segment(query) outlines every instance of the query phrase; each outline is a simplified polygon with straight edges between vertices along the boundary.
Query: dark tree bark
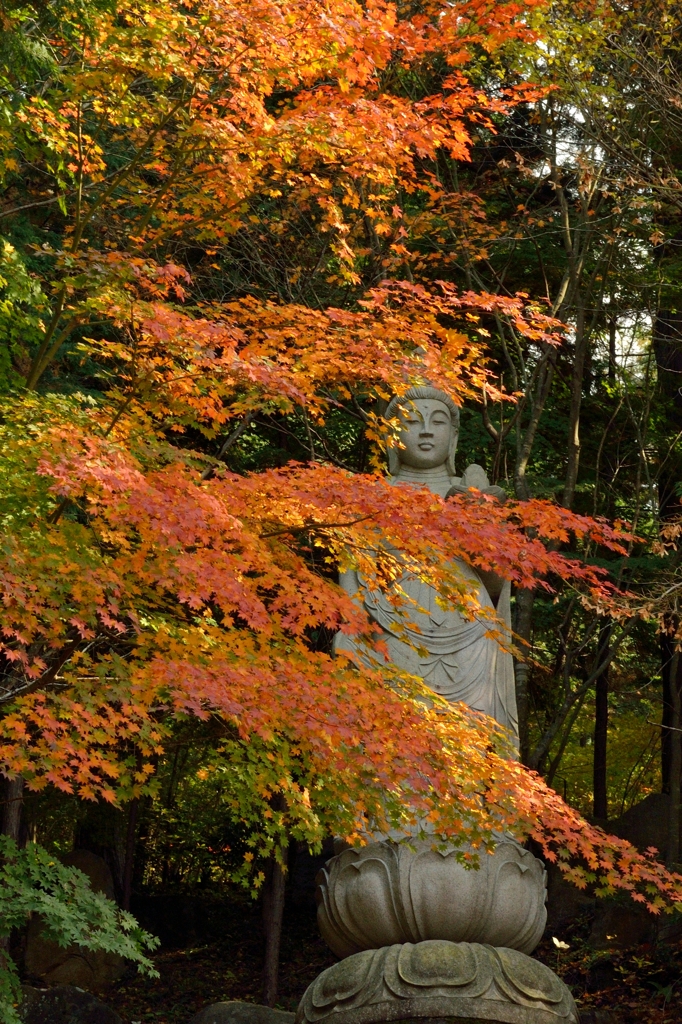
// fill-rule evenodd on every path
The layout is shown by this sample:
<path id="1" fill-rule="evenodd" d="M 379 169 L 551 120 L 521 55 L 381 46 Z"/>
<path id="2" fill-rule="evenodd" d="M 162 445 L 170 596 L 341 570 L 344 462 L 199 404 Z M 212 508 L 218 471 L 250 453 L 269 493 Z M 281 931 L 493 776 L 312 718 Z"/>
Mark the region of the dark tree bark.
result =
<path id="1" fill-rule="evenodd" d="M 520 760 L 524 764 L 528 764 L 529 752 L 529 694 L 530 664 L 528 660 L 515 659 L 515 685 L 519 731 Z M 513 627 L 516 635 L 530 645 L 531 640 L 535 590 L 521 589 L 516 593 L 515 611 Z"/>
<path id="2" fill-rule="evenodd" d="M 275 1007 L 278 990 L 280 947 L 285 894 L 285 871 L 273 854 L 267 867 L 263 896 L 263 921 L 265 937 L 265 958 L 263 976 L 263 1001 L 266 1006 Z"/>
<path id="3" fill-rule="evenodd" d="M 680 858 L 680 805 L 682 798 L 682 695 L 680 689 L 680 661 L 679 652 L 675 651 L 671 661 L 670 671 L 671 723 L 670 728 L 666 731 L 670 733 L 670 750 L 669 773 L 670 794 L 669 799 L 668 838 L 666 862 L 670 866 L 677 865 Z"/>
<path id="4" fill-rule="evenodd" d="M 682 680 L 675 681 L 673 677 L 675 646 L 673 638 L 663 631 L 660 636 L 660 645 L 662 685 L 662 719 L 661 742 L 662 790 L 665 794 L 671 792 L 671 762 L 673 747 L 675 740 L 673 721 L 674 716 L 673 701 L 673 694 L 676 684 L 679 691 Z M 680 668 L 678 659 L 678 674 Z"/>
<path id="5" fill-rule="evenodd" d="M 122 890 L 122 907 L 126 912 L 130 910 L 132 894 L 133 875 L 135 858 L 137 822 L 139 803 L 139 798 L 134 798 L 130 803 L 128 817 L 125 853 Z"/>
<path id="6" fill-rule="evenodd" d="M 20 842 L 23 801 L 24 780 L 20 775 L 11 780 L 7 779 L 4 783 L 4 798 L 2 812 L 2 834 L 11 837 L 18 845 Z"/>
<path id="7" fill-rule="evenodd" d="M 608 664 L 597 678 L 595 684 L 595 721 L 593 767 L 593 814 L 596 819 L 608 820 L 607 773 L 607 740 L 608 718 L 609 670 Z M 603 661 L 608 651 L 611 629 L 610 625 L 605 625 L 600 633 L 597 657 L 598 663 Z"/>
<path id="8" fill-rule="evenodd" d="M 575 341 L 571 377 L 568 441 L 568 454 L 562 499 L 564 508 L 571 509 L 574 502 L 580 464 L 581 444 L 580 434 L 583 391 L 585 387 L 585 367 L 589 342 L 589 334 L 586 328 L 583 304 L 579 302 L 575 311 L 576 315 Z"/>
<path id="9" fill-rule="evenodd" d="M 124 876 L 126 853 L 127 819 L 125 812 L 120 808 L 111 805 L 100 799 L 89 804 L 77 827 L 74 842 L 75 848 L 87 850 L 104 859 L 112 874 L 116 902 L 122 907 L 124 896 Z"/>
<path id="10" fill-rule="evenodd" d="M 661 309 L 657 313 L 653 335 L 658 377 L 658 388 L 667 419 L 665 448 L 670 447 L 670 451 L 662 451 L 662 467 L 658 482 L 659 516 L 662 525 L 682 515 L 679 491 L 682 480 L 682 457 L 679 444 L 673 443 L 682 430 L 682 313 Z M 676 705 L 679 701 L 682 682 L 680 661 L 677 657 L 674 636 L 678 623 L 671 622 L 661 636 L 662 700 L 663 704 L 661 753 L 662 759 L 662 789 L 672 795 L 671 805 L 676 804 L 679 786 L 678 750 L 680 734 L 675 732 Z"/>

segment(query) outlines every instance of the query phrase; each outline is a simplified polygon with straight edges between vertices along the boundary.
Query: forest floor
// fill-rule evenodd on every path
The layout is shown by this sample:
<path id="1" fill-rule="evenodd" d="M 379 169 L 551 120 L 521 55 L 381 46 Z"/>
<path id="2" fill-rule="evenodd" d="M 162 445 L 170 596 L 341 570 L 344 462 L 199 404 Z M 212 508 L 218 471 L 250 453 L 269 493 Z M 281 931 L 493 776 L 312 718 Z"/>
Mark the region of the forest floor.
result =
<path id="1" fill-rule="evenodd" d="M 160 976 L 156 979 L 128 976 L 104 998 L 129 1024 L 187 1024 L 202 1006 L 224 1000 L 260 1002 L 263 940 L 259 905 L 243 895 L 220 900 L 203 896 L 192 901 L 180 897 L 170 940 L 177 948 L 163 948 L 153 957 Z M 550 938 L 544 941 L 534 955 L 560 974 L 572 990 L 580 1009 L 602 1011 L 589 1019 L 616 1024 L 679 1024 L 682 1020 L 682 942 L 634 947 L 617 951 L 596 951 L 585 942 L 590 922 L 578 921 L 564 937 L 570 948 L 558 950 Z M 336 961 L 316 930 L 314 902 L 307 892 L 304 898 L 287 901 L 283 930 L 278 1008 L 293 1011 L 306 988 L 322 970 Z M 172 915 L 172 897 L 165 910 Z M 194 909 L 188 919 L 187 905 Z"/>
<path id="2" fill-rule="evenodd" d="M 200 921 L 193 931 L 193 941 L 183 948 L 162 949 L 152 957 L 161 977 L 153 980 L 136 975 L 124 979 L 118 987 L 107 994 L 106 1000 L 123 1018 L 125 1024 L 188 1024 L 192 1017 L 202 1006 L 227 999 L 262 1003 L 263 937 L 260 904 L 238 893 L 233 899 L 222 901 L 198 900 Z M 280 960 L 280 977 L 277 1007 L 283 1010 L 294 1011 L 304 991 L 320 972 L 338 960 L 322 940 L 316 927 L 314 905 L 310 899 L 298 902 L 288 901 L 285 909 Z"/>

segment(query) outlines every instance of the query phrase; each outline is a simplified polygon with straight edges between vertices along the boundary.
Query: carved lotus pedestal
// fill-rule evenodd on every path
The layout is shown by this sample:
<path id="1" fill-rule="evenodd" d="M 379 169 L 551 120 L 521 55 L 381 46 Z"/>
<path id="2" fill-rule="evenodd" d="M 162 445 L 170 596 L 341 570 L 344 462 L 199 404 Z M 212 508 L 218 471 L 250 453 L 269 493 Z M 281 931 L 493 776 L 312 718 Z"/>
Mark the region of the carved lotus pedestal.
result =
<path id="1" fill-rule="evenodd" d="M 479 852 L 479 870 L 468 869 L 457 860 L 455 848 L 438 851 L 429 840 L 409 844 L 388 842 L 372 843 L 361 849 L 349 849 L 331 859 L 317 877 L 318 925 L 327 944 L 340 957 L 397 943 L 437 939 L 486 943 L 531 953 L 541 939 L 546 923 L 546 875 L 544 864 L 513 840 L 501 840 L 492 855 Z"/>
<path id="2" fill-rule="evenodd" d="M 462 1024 L 493 1022 L 500 1024 L 579 1024 L 578 1013 L 568 987 L 548 968 L 519 951 L 474 943 L 456 943 L 443 940 L 427 940 L 417 944 L 405 943 L 354 954 L 323 972 L 307 990 L 298 1008 L 296 1024 L 374 1024 L 393 1021 L 414 1022 L 418 1024 L 452 1021 Z"/>
<path id="3" fill-rule="evenodd" d="M 530 957 L 546 926 L 546 877 L 543 863 L 512 840 L 502 839 L 492 856 L 481 852 L 479 870 L 466 869 L 456 858 L 456 850 L 435 851 L 430 841 L 401 844 L 385 842 L 371 844 L 360 850 L 347 850 L 330 860 L 318 876 L 318 922 L 323 936 L 334 952 L 345 959 L 323 972 L 307 990 L 298 1009 L 296 1024 L 377 1024 L 394 1020 L 411 1024 L 445 1024 L 449 1020 L 463 1024 L 578 1024 L 578 1012 L 568 989 L 551 970 Z"/>

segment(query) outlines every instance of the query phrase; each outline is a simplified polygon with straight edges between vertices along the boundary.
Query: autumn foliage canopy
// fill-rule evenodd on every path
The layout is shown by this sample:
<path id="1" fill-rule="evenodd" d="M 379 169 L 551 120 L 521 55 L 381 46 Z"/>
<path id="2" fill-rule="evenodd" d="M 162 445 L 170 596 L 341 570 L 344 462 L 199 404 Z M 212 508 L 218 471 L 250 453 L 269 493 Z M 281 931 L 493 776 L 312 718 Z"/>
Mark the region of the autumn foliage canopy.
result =
<path id="1" fill-rule="evenodd" d="M 570 537 L 618 551 L 624 533 L 541 501 L 499 503 L 479 495 L 443 500 L 426 491 L 390 487 L 382 472 L 382 446 L 391 427 L 378 415 L 381 401 L 423 379 L 445 389 L 459 402 L 496 389 L 486 369 L 485 337 L 497 317 L 507 320 L 527 343 L 561 343 L 560 324 L 526 299 L 457 292 L 449 283 L 416 284 L 405 268 L 403 196 L 418 196 L 424 210 L 441 199 L 428 167 L 441 151 L 466 160 L 472 125 L 487 126 L 533 94 L 521 84 L 491 95 L 475 84 L 477 63 L 515 41 L 533 39 L 528 20 L 536 3 L 434 2 L 413 11 L 381 0 L 213 0 L 196 5 L 144 2 L 54 6 L 47 56 L 55 68 L 45 89 L 13 94 L 11 64 L 3 88 L 13 98 L 0 130 L 0 163 L 10 198 L 14 181 L 27 174 L 34 206 L 62 218 L 65 244 L 36 252 L 43 284 L 24 272 L 7 246 L 0 274 L 32 293 L 40 317 L 25 316 L 21 338 L 13 340 L 19 369 L 2 407 L 0 504 L 4 535 L 0 557 L 3 667 L 0 770 L 37 790 L 48 785 L 89 798 L 123 801 L 154 790 L 154 768 L 174 721 L 187 715 L 214 721 L 240 775 L 233 810 L 251 829 L 255 855 L 280 848 L 289 834 L 314 844 L 331 831 L 359 840 L 369 825 L 401 827 L 427 818 L 439 835 L 486 843 L 497 829 L 532 837 L 582 885 L 591 872 L 604 888 L 623 887 L 656 909 L 679 899 L 678 882 L 658 864 L 581 820 L 543 781 L 510 757 L 506 740 L 486 717 L 424 697 L 423 687 L 381 663 L 362 671 L 313 640 L 322 631 L 364 632 L 369 624 L 336 583 L 337 569 L 354 566 L 391 586 L 406 564 L 428 577 L 443 596 L 471 613 L 471 597 L 448 565 L 455 556 L 501 573 L 519 587 L 550 587 L 558 576 L 598 612 L 615 611 L 615 597 L 601 571 L 560 552 Z M 178 258 L 188 238 L 219 275 L 221 246 L 242 229 L 285 235 L 302 207 L 325 238 L 331 279 L 353 286 L 371 233 L 393 240 L 378 284 L 352 304 L 317 307 L 255 296 L 205 301 Z M 376 454 L 376 473 L 356 476 L 319 459 L 247 475 L 230 472 L 222 459 L 232 436 L 256 415 L 300 413 L 313 425 L 360 396 Z M 59 389 L 59 361 L 66 345 L 98 384 L 87 393 Z M 6 31 L 26 40 L 27 8 L 4 14 Z M 286 811 L 272 811 L 275 793 L 283 794 Z"/>

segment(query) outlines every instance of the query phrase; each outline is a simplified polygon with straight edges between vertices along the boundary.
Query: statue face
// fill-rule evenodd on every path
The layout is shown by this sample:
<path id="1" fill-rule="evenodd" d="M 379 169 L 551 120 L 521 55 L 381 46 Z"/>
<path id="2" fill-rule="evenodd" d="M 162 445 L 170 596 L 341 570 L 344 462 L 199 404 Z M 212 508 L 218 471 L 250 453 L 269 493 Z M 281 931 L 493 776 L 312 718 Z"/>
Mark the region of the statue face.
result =
<path id="1" fill-rule="evenodd" d="M 423 469 L 435 468 L 444 464 L 449 454 L 453 427 L 450 411 L 444 403 L 434 399 L 414 399 L 400 411 L 400 417 L 405 425 L 400 434 L 400 441 L 404 447 L 396 449 L 400 463 L 414 468 Z"/>

